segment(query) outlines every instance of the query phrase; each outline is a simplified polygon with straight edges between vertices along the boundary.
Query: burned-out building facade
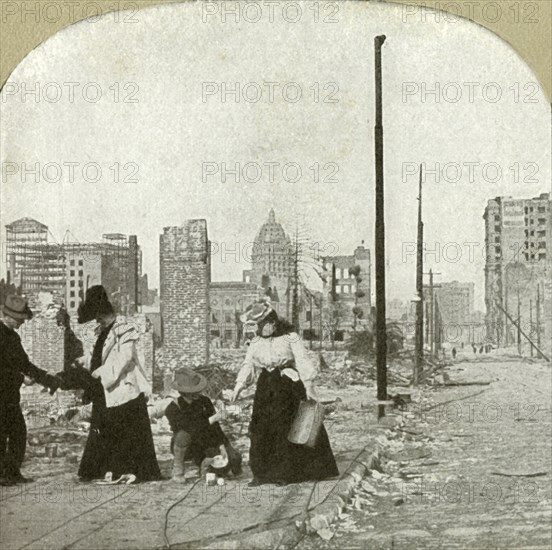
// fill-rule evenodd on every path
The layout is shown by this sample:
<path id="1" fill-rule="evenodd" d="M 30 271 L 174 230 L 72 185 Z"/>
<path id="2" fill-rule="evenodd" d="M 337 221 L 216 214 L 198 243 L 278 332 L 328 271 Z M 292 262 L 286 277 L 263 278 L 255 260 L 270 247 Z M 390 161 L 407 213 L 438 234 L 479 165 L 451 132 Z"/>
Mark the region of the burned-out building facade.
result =
<path id="1" fill-rule="evenodd" d="M 488 337 L 500 345 L 513 345 L 517 340 L 517 328 L 511 319 L 520 319 L 522 329 L 537 343 L 549 348 L 552 337 L 551 329 L 552 321 L 552 216 L 550 194 L 544 193 L 537 197 L 524 199 L 514 199 L 510 197 L 499 197 L 489 200 L 484 214 L 486 251 L 485 281 L 486 324 Z"/>

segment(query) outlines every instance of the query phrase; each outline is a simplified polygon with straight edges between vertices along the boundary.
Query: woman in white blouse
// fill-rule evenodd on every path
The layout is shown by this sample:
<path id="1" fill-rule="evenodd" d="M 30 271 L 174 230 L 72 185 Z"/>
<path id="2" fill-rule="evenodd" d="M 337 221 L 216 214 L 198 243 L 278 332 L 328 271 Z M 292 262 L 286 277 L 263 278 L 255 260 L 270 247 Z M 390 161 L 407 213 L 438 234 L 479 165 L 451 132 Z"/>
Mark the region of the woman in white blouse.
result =
<path id="1" fill-rule="evenodd" d="M 242 317 L 242 321 L 257 323 L 258 333 L 249 346 L 243 365 L 238 375 L 231 400 L 236 400 L 244 387 L 253 382 L 259 372 L 249 433 L 251 438 L 250 463 L 254 478 L 250 485 L 257 485 L 265 483 L 277 483 L 281 484 L 324 479 L 338 475 L 338 471 L 325 428 L 321 428 L 314 448 L 288 442 L 288 434 L 300 401 L 304 399 L 317 399 L 313 382 L 317 372 L 299 336 L 287 322 L 279 318 L 267 298 L 249 309 Z"/>

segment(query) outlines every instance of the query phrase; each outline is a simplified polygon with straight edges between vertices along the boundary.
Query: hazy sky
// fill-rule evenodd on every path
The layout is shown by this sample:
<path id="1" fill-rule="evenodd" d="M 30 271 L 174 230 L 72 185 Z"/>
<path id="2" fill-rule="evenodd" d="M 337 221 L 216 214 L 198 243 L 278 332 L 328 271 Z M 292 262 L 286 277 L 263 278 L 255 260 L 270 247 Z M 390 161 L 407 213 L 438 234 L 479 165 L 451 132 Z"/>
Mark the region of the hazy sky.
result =
<path id="1" fill-rule="evenodd" d="M 144 267 L 154 286 L 158 283 L 158 240 L 163 227 L 177 225 L 187 218 L 207 218 L 209 236 L 219 247 L 247 249 L 272 206 L 288 231 L 299 217 L 323 252 L 349 254 L 363 239 L 373 249 L 374 201 L 374 97 L 373 36 L 387 35 L 383 50 L 386 217 L 389 297 L 412 298 L 415 285 L 415 242 L 418 177 L 414 166 L 423 162 L 429 169 L 441 168 L 439 177 L 428 173 L 424 187 L 425 240 L 437 254 L 427 256 L 426 268 L 442 273 L 436 281 L 455 280 L 476 282 L 476 307 L 483 309 L 484 225 L 482 216 L 487 200 L 496 196 L 532 197 L 550 190 L 550 107 L 528 67 L 507 44 L 483 28 L 465 21 L 448 22 L 416 14 L 406 17 L 401 6 L 341 2 L 335 14 L 321 1 L 318 23 L 306 1 L 299 21 L 290 23 L 297 13 L 277 5 L 272 16 L 262 2 L 239 18 L 219 13 L 206 16 L 202 3 L 161 6 L 134 13 L 128 23 L 109 14 L 95 22 L 81 22 L 59 33 L 31 52 L 11 75 L 1 99 L 1 225 L 27 215 L 47 224 L 58 241 L 68 228 L 79 241 L 99 240 L 104 232 L 137 234 L 144 253 Z M 213 280 L 240 279 L 248 261 L 218 252 L 213 257 Z M 221 176 L 222 167 L 248 169 L 237 183 L 232 173 Z M 222 86 L 234 87 L 239 83 L 240 101 L 221 92 Z M 39 174 L 22 177 L 23 162 L 29 170 L 39 163 Z M 439 101 L 428 92 L 438 86 Z M 294 183 L 295 176 L 297 164 L 303 175 Z M 38 90 L 38 98 L 24 91 Z M 103 170 L 98 182 L 96 168 Z"/>

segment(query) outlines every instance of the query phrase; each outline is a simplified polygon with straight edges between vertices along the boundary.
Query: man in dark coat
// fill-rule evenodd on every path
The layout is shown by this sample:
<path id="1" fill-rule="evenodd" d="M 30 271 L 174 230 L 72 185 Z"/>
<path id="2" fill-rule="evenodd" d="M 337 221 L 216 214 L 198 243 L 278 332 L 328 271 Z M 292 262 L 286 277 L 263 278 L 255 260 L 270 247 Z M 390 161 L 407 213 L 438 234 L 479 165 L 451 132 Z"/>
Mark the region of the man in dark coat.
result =
<path id="1" fill-rule="evenodd" d="M 0 485 L 7 485 L 28 482 L 33 480 L 22 476 L 20 469 L 25 454 L 27 433 L 25 422 L 20 405 L 20 388 L 26 375 L 49 389 L 52 395 L 60 385 L 60 379 L 50 374 L 31 363 L 21 343 L 20 335 L 15 331 L 27 320 L 31 319 L 33 315 L 25 299 L 16 295 L 8 295 L 2 309 L 3 316 L 0 320 Z"/>

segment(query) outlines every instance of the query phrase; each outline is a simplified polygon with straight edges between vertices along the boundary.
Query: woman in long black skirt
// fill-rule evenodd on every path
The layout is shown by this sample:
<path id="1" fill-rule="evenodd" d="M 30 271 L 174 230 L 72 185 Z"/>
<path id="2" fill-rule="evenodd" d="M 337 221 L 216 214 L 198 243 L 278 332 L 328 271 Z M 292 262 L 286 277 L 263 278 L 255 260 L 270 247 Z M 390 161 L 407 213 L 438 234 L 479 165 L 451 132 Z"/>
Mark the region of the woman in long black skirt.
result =
<path id="1" fill-rule="evenodd" d="M 292 443 L 287 438 L 301 399 L 317 399 L 312 379 L 318 374 L 300 338 L 289 324 L 277 316 L 267 298 L 248 310 L 241 319 L 245 323 L 257 323 L 258 336 L 250 343 L 243 366 L 238 375 L 232 399 L 236 399 L 241 391 L 255 376 L 255 372 L 259 372 L 250 427 L 250 464 L 254 477 L 252 485 L 267 483 L 291 483 L 330 478 L 339 474 L 325 428 L 321 428 L 314 448 Z"/>
<path id="2" fill-rule="evenodd" d="M 72 377 L 72 382 L 85 389 L 85 394 L 92 403 L 92 413 L 90 431 L 77 475 L 83 480 L 102 478 L 110 471 L 114 481 L 124 475 L 127 480 L 147 481 L 161 479 L 155 451 L 145 395 L 148 385 L 136 354 L 136 342 L 140 335 L 133 325 L 116 318 L 103 286 L 93 286 L 87 291 L 85 300 L 78 309 L 79 324 L 96 319 L 99 324 L 99 333 L 93 349 L 89 364 L 90 370 L 69 369 L 66 378 Z"/>

